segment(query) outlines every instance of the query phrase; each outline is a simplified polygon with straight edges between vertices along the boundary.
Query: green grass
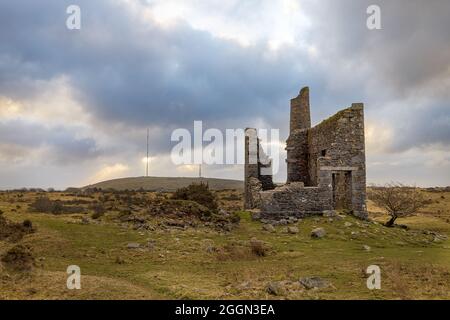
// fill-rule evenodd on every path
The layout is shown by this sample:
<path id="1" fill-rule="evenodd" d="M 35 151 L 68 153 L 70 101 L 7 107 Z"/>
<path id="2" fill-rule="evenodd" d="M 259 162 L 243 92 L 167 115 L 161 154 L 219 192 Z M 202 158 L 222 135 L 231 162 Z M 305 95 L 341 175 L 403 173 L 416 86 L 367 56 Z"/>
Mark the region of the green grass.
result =
<path id="1" fill-rule="evenodd" d="M 26 213 L 25 207 L 17 212 L 10 211 L 16 205 L 3 201 L 0 206 L 7 218 L 16 221 L 31 219 L 38 231 L 22 240 L 32 246 L 39 265 L 21 290 L 20 283 L 3 279 L 0 283 L 0 298 L 20 298 L 107 299 L 111 298 L 226 299 L 395 299 L 450 299 L 450 241 L 431 242 L 432 236 L 421 233 L 424 229 L 437 230 L 445 235 L 450 235 L 450 225 L 441 218 L 426 213 L 398 221 L 413 227 L 408 231 L 371 223 L 366 226 L 359 220 L 348 216 L 342 220 L 335 219 L 331 222 L 326 218 L 307 218 L 296 224 L 300 231 L 297 235 L 283 233 L 283 227 L 278 225 L 276 234 L 261 231 L 261 223 L 252 221 L 248 212 L 240 212 L 241 220 L 239 227 L 227 234 L 204 228 L 183 230 L 158 230 L 144 233 L 121 227 L 108 219 L 108 214 L 101 222 L 83 225 L 76 216 Z M 220 260 L 217 253 L 205 250 L 208 244 L 220 249 L 227 244 L 239 244 L 245 246 L 252 237 L 265 241 L 272 249 L 267 257 L 248 255 L 236 259 Z M 65 289 L 66 267 L 72 264 L 81 266 L 83 289 L 75 292 Z M 319 276 L 331 282 L 333 287 L 319 290 L 305 290 L 296 284 L 299 278 L 306 276 Z M 367 290 L 365 269 L 372 264 L 380 265 L 382 272 L 382 290 Z M 269 281 L 290 281 L 293 287 L 281 296 L 271 296 L 264 289 Z M 153 250 L 127 250 L 127 243 L 134 242 L 145 244 L 151 239 L 156 244 Z M 311 240 L 310 231 L 316 227 L 322 227 L 328 232 L 324 239 Z M 30 296 L 27 292 L 27 287 L 32 286 L 38 293 Z M 0 243 L 0 253 L 13 244 Z M 115 263 L 117 256 L 124 260 L 124 264 Z M 371 246 L 371 252 L 364 251 L 363 245 Z M 375 218 L 380 221 L 386 220 L 385 216 L 379 215 Z M 345 222 L 353 223 L 353 227 L 344 227 Z M 353 237 L 351 231 L 360 233 Z"/>

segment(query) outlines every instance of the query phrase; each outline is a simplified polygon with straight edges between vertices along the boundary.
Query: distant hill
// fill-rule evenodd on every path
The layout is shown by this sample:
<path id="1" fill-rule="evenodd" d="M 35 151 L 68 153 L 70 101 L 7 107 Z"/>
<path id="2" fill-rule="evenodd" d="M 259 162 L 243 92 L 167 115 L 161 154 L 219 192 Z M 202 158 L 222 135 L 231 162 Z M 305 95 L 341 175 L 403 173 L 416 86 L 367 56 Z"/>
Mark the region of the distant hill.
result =
<path id="1" fill-rule="evenodd" d="M 91 188 L 111 189 L 120 190 L 136 190 L 142 188 L 149 191 L 153 191 L 172 192 L 179 188 L 188 186 L 193 183 L 198 183 L 203 182 L 208 184 L 211 190 L 237 189 L 242 190 L 244 186 L 243 181 L 236 180 L 209 178 L 199 178 L 177 177 L 132 177 L 128 178 L 125 178 L 109 180 L 86 186 L 82 189 Z"/>

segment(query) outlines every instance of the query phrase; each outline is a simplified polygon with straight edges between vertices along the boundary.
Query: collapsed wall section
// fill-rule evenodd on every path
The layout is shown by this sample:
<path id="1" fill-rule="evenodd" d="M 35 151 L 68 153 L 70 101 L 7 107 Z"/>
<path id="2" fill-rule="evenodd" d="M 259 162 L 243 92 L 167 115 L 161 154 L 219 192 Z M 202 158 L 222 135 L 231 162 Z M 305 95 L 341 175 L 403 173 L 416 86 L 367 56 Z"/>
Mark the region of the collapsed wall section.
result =
<path id="1" fill-rule="evenodd" d="M 257 130 L 253 128 L 247 128 L 245 131 L 245 160 L 244 175 L 245 173 L 244 182 L 245 185 L 244 190 L 244 209 L 253 209 L 261 207 L 260 191 L 269 190 L 274 188 L 272 177 L 271 161 L 264 152 L 257 134 Z"/>

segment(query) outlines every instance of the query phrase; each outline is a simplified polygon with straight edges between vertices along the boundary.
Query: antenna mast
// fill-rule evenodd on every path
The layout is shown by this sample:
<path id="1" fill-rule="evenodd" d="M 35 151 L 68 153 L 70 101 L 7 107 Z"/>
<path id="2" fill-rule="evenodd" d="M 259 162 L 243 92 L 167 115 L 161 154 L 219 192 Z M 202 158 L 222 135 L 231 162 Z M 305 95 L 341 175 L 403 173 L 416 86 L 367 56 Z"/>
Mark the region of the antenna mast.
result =
<path id="1" fill-rule="evenodd" d="M 148 177 L 149 160 L 149 130 L 147 127 L 147 141 L 146 148 L 147 146 L 146 161 L 146 177 Z"/>

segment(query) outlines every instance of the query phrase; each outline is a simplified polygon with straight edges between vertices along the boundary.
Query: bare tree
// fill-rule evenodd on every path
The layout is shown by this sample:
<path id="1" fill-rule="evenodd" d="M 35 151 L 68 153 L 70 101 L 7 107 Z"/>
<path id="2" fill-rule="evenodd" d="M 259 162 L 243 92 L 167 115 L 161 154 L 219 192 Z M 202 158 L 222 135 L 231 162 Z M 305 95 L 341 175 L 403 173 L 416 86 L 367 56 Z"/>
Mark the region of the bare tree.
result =
<path id="1" fill-rule="evenodd" d="M 369 199 L 373 201 L 377 205 L 387 211 L 391 217 L 390 220 L 385 223 L 385 226 L 392 227 L 398 217 L 404 217 L 413 215 L 420 209 L 424 207 L 427 203 L 422 192 L 417 188 L 413 186 L 407 186 L 400 183 L 390 183 L 383 186 L 372 186 L 368 191 Z"/>

